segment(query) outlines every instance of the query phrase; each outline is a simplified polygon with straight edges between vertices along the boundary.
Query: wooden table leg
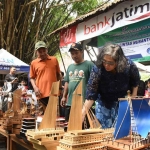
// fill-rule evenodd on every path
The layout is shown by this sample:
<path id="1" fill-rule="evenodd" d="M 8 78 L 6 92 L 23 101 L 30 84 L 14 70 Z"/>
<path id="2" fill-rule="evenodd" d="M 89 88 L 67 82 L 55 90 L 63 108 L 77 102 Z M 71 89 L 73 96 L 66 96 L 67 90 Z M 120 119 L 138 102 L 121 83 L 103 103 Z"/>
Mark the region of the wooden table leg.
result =
<path id="1" fill-rule="evenodd" d="M 13 147 L 12 141 L 10 136 L 10 140 L 9 143 L 10 141 L 9 148 L 10 146 L 10 150 L 12 150 L 12 145 Z"/>
<path id="2" fill-rule="evenodd" d="M 7 139 L 7 150 L 10 150 L 10 144 L 9 146 L 10 140 L 8 139 L 10 139 L 8 134 Z"/>
<path id="3" fill-rule="evenodd" d="M 9 143 L 9 147 L 10 149 L 8 150 L 17 150 L 16 147 L 16 143 L 12 140 L 11 136 L 9 139 L 10 139 Z"/>
<path id="4" fill-rule="evenodd" d="M 17 135 L 11 134 L 10 135 L 10 150 L 22 150 L 17 148 L 19 147 L 17 146 L 22 147 L 29 150 L 36 150 L 31 146 L 33 145 L 30 145 L 24 142 L 23 139 L 19 139 L 15 136 Z"/>
<path id="5" fill-rule="evenodd" d="M 7 145 L 6 143 L 7 147 L 7 150 L 9 150 L 10 149 L 9 144 L 9 134 L 6 132 L 8 131 L 6 131 L 0 127 L 0 134 L 7 138 Z"/>

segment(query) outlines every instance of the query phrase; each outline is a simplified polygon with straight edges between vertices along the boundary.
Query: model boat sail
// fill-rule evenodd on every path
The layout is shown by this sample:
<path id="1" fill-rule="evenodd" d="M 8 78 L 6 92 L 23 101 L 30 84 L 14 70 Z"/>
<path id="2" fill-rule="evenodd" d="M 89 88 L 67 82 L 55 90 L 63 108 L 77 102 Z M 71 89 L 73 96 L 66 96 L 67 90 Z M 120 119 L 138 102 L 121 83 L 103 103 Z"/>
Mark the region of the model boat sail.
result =
<path id="1" fill-rule="evenodd" d="M 82 88 L 83 84 L 81 79 L 81 81 L 76 89 L 73 94 L 73 98 L 72 103 L 70 114 L 68 126 L 68 131 L 81 130 L 82 130 L 82 110 L 81 112 L 83 104 Z M 86 108 L 86 113 L 89 121 L 90 127 L 90 129 L 101 128 L 101 126 L 97 119 L 93 113 L 91 109 L 90 108 L 88 112 Z"/>
<path id="2" fill-rule="evenodd" d="M 83 100 L 82 91 L 82 81 L 81 81 L 76 89 L 73 94 L 72 103 L 70 114 L 68 125 L 68 129 L 67 129 L 68 131 L 77 130 L 82 130 L 82 112 L 81 114 Z"/>
<path id="3" fill-rule="evenodd" d="M 107 145 L 108 147 L 122 150 L 126 149 L 127 150 L 133 150 L 140 149 L 146 147 L 147 147 L 150 145 L 149 141 L 149 137 L 148 134 L 150 130 L 150 113 L 149 98 L 143 98 L 145 97 L 139 98 L 137 97 L 133 98 L 129 97 L 127 98 L 121 98 L 120 97 L 119 102 L 118 119 L 117 120 L 114 135 L 114 141 L 107 141 Z"/>
<path id="4" fill-rule="evenodd" d="M 141 137 L 146 138 L 148 133 L 150 129 L 150 112 L 149 99 L 147 98 L 136 98 L 132 99 L 120 99 L 119 106 L 119 111 L 118 118 L 115 130 L 114 137 L 116 139 L 122 138 L 123 137 L 129 135 L 130 130 L 131 131 L 137 134 L 141 135 Z"/>
<path id="5" fill-rule="evenodd" d="M 104 138 L 113 136 L 113 129 L 100 129 L 100 125 L 93 113 L 91 111 L 87 111 L 87 115 L 89 120 L 90 126 L 91 128 L 86 130 L 82 130 L 82 107 L 83 103 L 82 90 L 82 79 L 79 84 L 73 94 L 72 104 L 70 114 L 67 133 L 64 134 L 63 139 L 60 140 L 60 143 L 58 147 L 57 146 L 57 150 L 77 150 L 82 149 L 82 150 L 86 149 L 91 150 L 89 149 L 96 150 L 105 149 L 105 146 L 101 145 L 101 142 Z M 98 128 L 95 128 L 96 127 Z"/>
<path id="6" fill-rule="evenodd" d="M 58 141 L 62 138 L 64 133 L 64 129 L 56 126 L 57 112 L 58 97 L 59 91 L 59 87 L 60 81 L 56 82 L 53 82 L 50 94 L 49 101 L 47 106 L 41 123 L 39 127 L 39 129 L 31 130 L 27 130 L 26 134 L 27 138 L 33 145 L 35 149 L 45 150 L 50 148 L 51 150 L 55 150 L 57 145 L 58 145 Z"/>

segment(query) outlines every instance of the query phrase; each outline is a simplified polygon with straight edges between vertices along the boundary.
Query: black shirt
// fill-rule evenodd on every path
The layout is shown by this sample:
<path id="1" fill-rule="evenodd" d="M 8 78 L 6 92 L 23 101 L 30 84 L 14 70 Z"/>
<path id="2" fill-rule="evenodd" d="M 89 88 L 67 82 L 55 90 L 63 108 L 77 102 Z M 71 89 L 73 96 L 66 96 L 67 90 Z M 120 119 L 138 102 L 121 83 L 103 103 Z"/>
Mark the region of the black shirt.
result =
<path id="1" fill-rule="evenodd" d="M 16 77 L 16 75 L 14 74 L 7 74 L 5 77 L 5 81 L 9 82 L 13 81 Z M 12 90 L 9 92 L 12 92 L 18 88 L 18 83 L 12 83 Z"/>

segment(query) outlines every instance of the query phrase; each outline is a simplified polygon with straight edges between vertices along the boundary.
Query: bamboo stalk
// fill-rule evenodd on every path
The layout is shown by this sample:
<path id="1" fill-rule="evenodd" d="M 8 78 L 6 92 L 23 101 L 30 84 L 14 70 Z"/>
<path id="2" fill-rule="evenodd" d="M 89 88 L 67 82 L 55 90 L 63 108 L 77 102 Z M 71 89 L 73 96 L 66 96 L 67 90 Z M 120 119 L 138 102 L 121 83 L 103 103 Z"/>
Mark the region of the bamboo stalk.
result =
<path id="1" fill-rule="evenodd" d="M 18 17 L 14 27 L 14 29 L 12 33 L 12 38 L 10 40 L 10 48 L 13 42 L 15 31 L 16 33 L 18 29 L 17 28 L 19 22 L 22 15 L 22 13 L 24 9 L 25 4 L 24 6 L 23 4 L 23 8 L 22 6 L 20 13 L 19 11 L 19 17 Z"/>
<path id="2" fill-rule="evenodd" d="M 3 32 L 2 19 L 2 11 L 0 11 L 0 36 L 1 46 L 4 47 L 3 36 Z"/>
<path id="3" fill-rule="evenodd" d="M 14 14 L 13 16 L 14 12 L 14 6 L 15 0 L 12 0 L 11 3 L 10 11 L 8 25 L 8 32 L 6 41 L 7 45 L 6 44 L 6 48 L 10 53 L 10 41 L 12 30 L 13 24 L 13 20 Z"/>
<path id="4" fill-rule="evenodd" d="M 28 27 L 27 29 L 28 25 L 28 18 L 30 13 L 30 9 L 31 5 L 30 7 L 29 5 L 28 10 L 25 17 L 23 24 L 21 37 L 19 46 L 20 54 L 20 58 L 24 57 L 23 56 L 23 50 L 22 49 L 23 45 L 23 41 L 25 41 L 25 37 L 28 31 Z"/>

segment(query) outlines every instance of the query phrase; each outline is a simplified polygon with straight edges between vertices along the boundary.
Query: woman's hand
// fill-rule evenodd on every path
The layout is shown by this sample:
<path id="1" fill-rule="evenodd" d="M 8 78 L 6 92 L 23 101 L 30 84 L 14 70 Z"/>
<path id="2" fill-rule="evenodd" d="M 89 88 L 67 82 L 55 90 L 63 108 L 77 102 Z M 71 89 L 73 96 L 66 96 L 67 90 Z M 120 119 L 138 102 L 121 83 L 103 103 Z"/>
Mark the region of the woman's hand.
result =
<path id="1" fill-rule="evenodd" d="M 83 106 L 82 111 L 82 123 L 83 123 L 86 115 L 86 111 L 85 106 Z"/>
<path id="2" fill-rule="evenodd" d="M 89 110 L 92 106 L 94 102 L 94 100 L 85 100 L 85 102 L 82 109 L 82 122 L 83 122 L 86 115 L 86 110 L 88 113 Z"/>

